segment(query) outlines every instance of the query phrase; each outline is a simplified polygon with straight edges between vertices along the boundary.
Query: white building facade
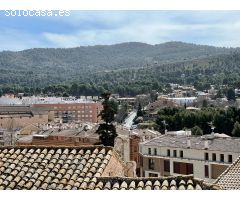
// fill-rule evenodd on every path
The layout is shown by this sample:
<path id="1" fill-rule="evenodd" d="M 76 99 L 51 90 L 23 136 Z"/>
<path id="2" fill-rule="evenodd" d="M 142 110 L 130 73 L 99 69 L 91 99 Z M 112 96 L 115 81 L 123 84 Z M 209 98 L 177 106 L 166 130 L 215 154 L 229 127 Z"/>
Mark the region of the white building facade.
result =
<path id="1" fill-rule="evenodd" d="M 235 160 L 240 156 L 240 139 L 230 138 L 216 138 L 208 139 L 200 137 L 192 136 L 184 136 L 164 135 L 150 141 L 145 142 L 140 144 L 141 167 L 140 171 L 142 176 L 147 177 L 171 176 L 180 175 L 187 175 L 193 174 L 197 178 L 205 179 L 207 181 L 212 182 Z M 228 145 L 232 145 L 232 147 L 228 149 Z"/>

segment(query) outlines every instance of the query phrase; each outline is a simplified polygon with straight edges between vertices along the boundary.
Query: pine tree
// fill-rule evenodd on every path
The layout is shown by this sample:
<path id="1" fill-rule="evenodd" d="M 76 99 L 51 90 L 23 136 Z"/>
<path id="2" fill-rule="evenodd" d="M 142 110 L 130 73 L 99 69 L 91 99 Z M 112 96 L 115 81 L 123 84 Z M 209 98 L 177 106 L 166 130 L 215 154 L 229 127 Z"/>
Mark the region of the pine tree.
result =
<path id="1" fill-rule="evenodd" d="M 116 128 L 113 124 L 114 120 L 118 110 L 118 104 L 113 100 L 109 100 L 111 94 L 109 93 L 104 93 L 101 95 L 104 100 L 102 101 L 103 109 L 99 115 L 104 122 L 100 124 L 96 132 L 98 134 L 101 141 L 104 146 L 114 146 L 114 141 L 117 136 L 116 129 Z"/>
<path id="2" fill-rule="evenodd" d="M 143 116 L 143 113 L 141 104 L 139 102 L 137 113 L 137 117 Z"/>

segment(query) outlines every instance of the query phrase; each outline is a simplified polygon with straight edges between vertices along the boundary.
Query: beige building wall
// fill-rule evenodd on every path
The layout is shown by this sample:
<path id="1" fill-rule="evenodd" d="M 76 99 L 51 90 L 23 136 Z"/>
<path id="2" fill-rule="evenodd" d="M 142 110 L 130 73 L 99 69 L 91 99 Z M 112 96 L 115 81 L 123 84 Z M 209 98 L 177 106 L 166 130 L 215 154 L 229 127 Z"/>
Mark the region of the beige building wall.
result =
<path id="1" fill-rule="evenodd" d="M 0 116 L 0 128 L 9 128 L 9 126 L 12 126 L 12 128 L 19 128 L 26 126 L 30 124 L 43 123 L 48 123 L 48 114 L 37 114 L 33 116 L 20 116 L 8 115 Z"/>
<path id="2" fill-rule="evenodd" d="M 99 122 L 100 118 L 99 119 L 98 115 L 101 111 L 103 108 L 101 104 L 102 103 L 62 103 L 58 104 L 34 104 L 33 107 L 36 108 L 42 108 L 47 109 L 50 111 L 52 111 L 50 115 L 50 118 L 53 119 L 61 117 L 63 113 L 67 112 L 72 118 L 72 120 L 90 122 L 96 123 Z"/>
<path id="3" fill-rule="evenodd" d="M 143 165 L 141 168 L 141 175 L 145 175 L 144 174 L 143 172 L 147 171 L 146 176 L 151 170 L 148 169 L 148 161 L 144 159 L 152 158 L 155 159 L 159 158 L 164 159 L 170 159 L 170 175 L 180 175 L 173 172 L 173 162 L 177 162 L 192 163 L 193 165 L 193 173 L 194 177 L 204 179 L 210 182 L 214 181 L 215 174 L 218 174 L 231 164 L 231 163 L 228 162 L 228 155 L 232 155 L 232 161 L 236 160 L 240 155 L 240 153 L 228 152 L 214 151 L 210 151 L 206 149 L 204 150 L 199 150 L 188 148 L 173 148 L 153 146 L 144 146 L 144 144 L 140 144 L 140 154 L 143 158 Z M 159 176 L 165 176 L 160 168 L 164 165 L 160 165 L 157 160 L 155 170 L 151 171 L 154 172 L 159 173 Z M 209 178 L 205 177 L 205 165 L 207 165 L 209 170 Z M 220 162 L 220 154 L 224 154 L 224 162 Z M 216 161 L 212 161 L 212 154 L 215 153 L 216 155 Z M 209 153 L 208 154 L 209 159 L 205 161 L 205 153 Z M 177 154 L 176 158 L 173 155 L 173 151 L 176 150 Z M 183 158 L 180 158 L 180 151 L 183 151 Z M 157 150 L 157 155 L 154 155 L 154 148 L 158 149 Z M 169 149 L 171 154 L 169 158 L 167 152 L 168 148 Z M 151 148 L 151 155 L 148 154 L 148 148 Z M 212 165 L 214 166 L 216 167 L 212 167 Z"/>
<path id="4" fill-rule="evenodd" d="M 104 171 L 103 172 L 102 177 L 116 176 L 123 177 L 124 175 L 124 170 L 125 166 L 123 164 L 121 159 L 119 159 L 119 158 L 114 152 L 111 158 Z"/>

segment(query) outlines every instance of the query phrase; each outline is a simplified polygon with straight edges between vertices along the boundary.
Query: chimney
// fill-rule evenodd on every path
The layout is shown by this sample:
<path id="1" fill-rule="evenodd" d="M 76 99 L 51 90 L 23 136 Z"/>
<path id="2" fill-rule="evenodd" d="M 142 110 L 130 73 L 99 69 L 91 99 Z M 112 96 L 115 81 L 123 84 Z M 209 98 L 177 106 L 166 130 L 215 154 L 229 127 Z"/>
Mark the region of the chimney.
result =
<path id="1" fill-rule="evenodd" d="M 191 143 L 190 139 L 187 139 L 187 148 L 191 148 Z"/>
<path id="2" fill-rule="evenodd" d="M 204 143 L 204 149 L 208 149 L 209 147 L 209 145 L 208 140 L 205 140 Z"/>

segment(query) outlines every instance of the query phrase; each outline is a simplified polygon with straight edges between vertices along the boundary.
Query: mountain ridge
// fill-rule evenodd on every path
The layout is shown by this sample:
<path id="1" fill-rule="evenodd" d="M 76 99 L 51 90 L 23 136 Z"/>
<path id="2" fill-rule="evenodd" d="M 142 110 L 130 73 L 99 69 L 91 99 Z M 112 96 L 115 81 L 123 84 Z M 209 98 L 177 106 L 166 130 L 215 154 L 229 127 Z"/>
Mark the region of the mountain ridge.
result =
<path id="1" fill-rule="evenodd" d="M 177 63 L 230 54 L 233 52 L 239 52 L 239 48 L 232 48 L 216 47 L 205 45 L 201 45 L 176 41 L 172 41 L 154 45 L 138 42 L 133 42 L 121 43 L 113 45 L 103 45 L 89 46 L 70 48 L 37 48 L 14 52 L 8 51 L 0 52 L 0 85 L 11 85 L 16 84 L 21 86 L 44 87 L 51 84 L 57 84 L 65 82 L 70 82 L 74 80 L 85 81 L 87 76 L 90 76 L 94 71 L 101 72 L 123 69 L 133 69 L 153 67 L 171 63 Z"/>

